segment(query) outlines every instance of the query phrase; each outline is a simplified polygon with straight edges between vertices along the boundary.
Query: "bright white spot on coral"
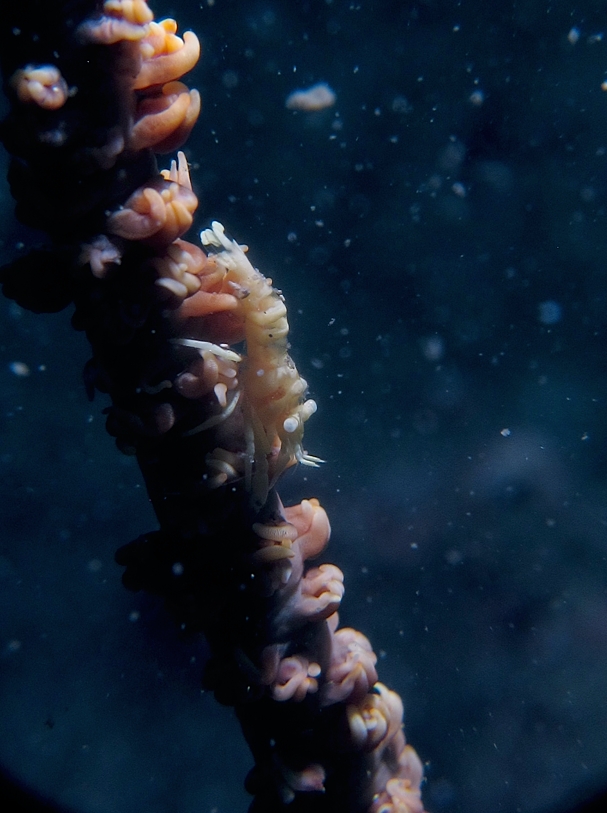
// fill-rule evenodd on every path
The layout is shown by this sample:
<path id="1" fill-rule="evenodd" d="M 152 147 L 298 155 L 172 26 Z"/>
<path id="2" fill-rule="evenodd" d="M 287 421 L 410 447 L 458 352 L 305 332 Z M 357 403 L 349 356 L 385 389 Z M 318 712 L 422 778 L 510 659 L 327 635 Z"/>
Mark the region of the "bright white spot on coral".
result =
<path id="1" fill-rule="evenodd" d="M 171 339 L 172 343 L 194 348 L 199 350 L 201 355 L 205 352 L 211 352 L 217 357 L 236 362 L 240 362 L 242 358 L 241 356 L 228 348 L 209 342 L 200 340 L 176 338 Z"/>
<path id="2" fill-rule="evenodd" d="M 316 402 L 312 399 L 308 399 L 300 408 L 300 412 L 303 422 L 307 421 L 317 410 L 317 406 Z"/>
<path id="3" fill-rule="evenodd" d="M 288 433 L 292 433 L 296 431 L 299 425 L 299 421 L 294 417 L 290 417 L 285 420 L 283 424 L 284 430 Z"/>
<path id="4" fill-rule="evenodd" d="M 227 386 L 223 383 L 217 383 L 214 388 L 214 393 L 216 397 L 218 402 L 224 409 L 227 405 L 227 396 L 226 398 L 227 390 Z"/>

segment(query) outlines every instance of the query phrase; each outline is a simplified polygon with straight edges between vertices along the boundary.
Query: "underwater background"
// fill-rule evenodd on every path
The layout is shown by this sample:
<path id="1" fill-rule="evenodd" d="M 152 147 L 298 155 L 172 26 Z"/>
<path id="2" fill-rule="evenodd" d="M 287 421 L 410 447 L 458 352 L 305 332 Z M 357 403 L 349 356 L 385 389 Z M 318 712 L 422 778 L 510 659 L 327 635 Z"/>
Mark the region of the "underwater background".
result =
<path id="1" fill-rule="evenodd" d="M 380 679 L 404 696 L 406 735 L 426 764 L 425 806 L 435 813 L 558 811 L 607 781 L 607 377 L 607 91 L 607 9 L 602 2 L 443 0 L 155 1 L 153 11 L 197 32 L 203 43 L 202 59 L 187 81 L 202 92 L 203 112 L 186 149 L 200 203 L 197 228 L 219 219 L 287 298 L 294 358 L 320 408 L 307 426 L 306 449 L 327 461 L 319 471 L 292 470 L 281 483 L 285 503 L 316 495 L 329 512 L 334 532 L 326 557 L 346 572 L 346 594 L 339 617 L 369 635 L 380 658 Z M 252 763 L 232 714 L 199 689 L 206 651 L 203 640 L 183 640 L 159 601 L 123 589 L 113 552 L 156 524 L 135 461 L 118 453 L 104 431 L 103 396 L 87 402 L 81 373 L 89 353 L 83 336 L 71 330 L 68 313 L 34 316 L 3 298 L 0 311 L 0 764 L 44 794 L 79 812 L 236 813 L 248 807 L 242 780 Z M 0 234 L 3 262 L 41 239 L 14 222 L 7 185 L 2 186 Z M 286 109 L 289 93 L 325 81 L 336 94 L 335 106 L 314 113 Z"/>

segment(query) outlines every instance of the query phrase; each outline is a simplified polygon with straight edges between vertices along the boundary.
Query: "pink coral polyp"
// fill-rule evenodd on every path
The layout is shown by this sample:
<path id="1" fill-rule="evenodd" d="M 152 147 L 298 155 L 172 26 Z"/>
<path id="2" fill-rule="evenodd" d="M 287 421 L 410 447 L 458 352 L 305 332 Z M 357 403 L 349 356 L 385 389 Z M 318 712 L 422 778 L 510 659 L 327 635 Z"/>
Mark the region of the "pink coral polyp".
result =
<path id="1" fill-rule="evenodd" d="M 173 19 L 166 19 L 158 23 L 152 22 L 148 33 L 141 43 L 140 47 L 143 60 L 141 68 L 135 80 L 134 87 L 138 91 L 155 85 L 160 85 L 178 79 L 191 70 L 197 63 L 200 53 L 200 42 L 194 33 L 190 31 L 184 32 L 183 39 L 176 35 L 177 25 Z"/>
<path id="2" fill-rule="evenodd" d="M 200 111 L 200 96 L 197 90 L 190 90 L 181 82 L 170 82 L 163 86 L 159 94 L 142 98 L 137 107 L 137 119 L 131 130 L 130 147 L 136 151 L 152 147 L 156 153 L 165 154 L 179 148 L 187 139 L 196 121 Z"/>
<path id="3" fill-rule="evenodd" d="M 17 94 L 19 101 L 25 104 L 35 104 L 46 110 L 57 110 L 65 104 L 69 94 L 68 87 L 59 70 L 54 65 L 29 65 L 23 69 L 16 71 L 10 80 L 10 84 Z"/>

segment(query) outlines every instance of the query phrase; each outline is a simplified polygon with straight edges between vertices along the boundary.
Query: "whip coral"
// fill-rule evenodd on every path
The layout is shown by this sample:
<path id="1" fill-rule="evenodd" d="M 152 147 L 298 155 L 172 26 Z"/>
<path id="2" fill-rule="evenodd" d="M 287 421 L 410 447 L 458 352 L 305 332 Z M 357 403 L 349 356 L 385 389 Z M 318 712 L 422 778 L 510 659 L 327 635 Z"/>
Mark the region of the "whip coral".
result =
<path id="1" fill-rule="evenodd" d="M 177 80 L 198 60 L 199 42 L 193 33 L 178 37 L 172 19 L 156 24 L 145 0 L 82 0 L 87 12 L 75 22 L 48 13 L 47 59 L 55 53 L 53 34 L 70 54 L 70 69 L 80 77 L 77 93 L 69 94 L 51 60 L 36 69 L 22 45 L 35 40 L 19 37 L 29 21 L 18 16 L 2 44 L 4 69 L 10 77 L 12 111 L 2 136 L 13 155 L 13 190 L 21 213 L 49 233 L 48 263 L 61 294 L 33 285 L 39 253 L 2 271 L 20 305 L 44 311 L 74 302 L 73 325 L 86 332 L 93 352 L 85 372 L 88 389 L 108 393 L 107 429 L 123 452 L 136 455 L 160 528 L 122 547 L 117 554 L 126 586 L 161 594 L 183 630 L 205 633 L 212 654 L 203 680 L 221 702 L 233 705 L 256 762 L 246 786 L 255 796 L 254 811 L 277 811 L 296 801 L 298 811 L 335 809 L 357 813 L 420 813 L 421 764 L 403 737 L 401 699 L 377 681 L 376 657 L 367 638 L 352 629 L 338 629 L 338 611 L 344 594 L 343 574 L 334 564 L 309 564 L 325 550 L 331 531 L 327 514 L 315 498 L 284 508 L 275 489 L 282 473 L 297 463 L 315 468 L 322 461 L 304 450 L 304 426 L 317 409 L 289 352 L 287 310 L 284 295 L 248 260 L 246 247 L 227 237 L 220 222 L 201 232 L 201 247 L 183 240 L 198 204 L 183 151 L 167 170 L 158 174 L 154 154 L 179 148 L 196 122 L 201 97 Z M 57 214 L 50 205 L 64 177 L 68 186 Z M 63 139 L 39 138 L 51 124 Z"/>

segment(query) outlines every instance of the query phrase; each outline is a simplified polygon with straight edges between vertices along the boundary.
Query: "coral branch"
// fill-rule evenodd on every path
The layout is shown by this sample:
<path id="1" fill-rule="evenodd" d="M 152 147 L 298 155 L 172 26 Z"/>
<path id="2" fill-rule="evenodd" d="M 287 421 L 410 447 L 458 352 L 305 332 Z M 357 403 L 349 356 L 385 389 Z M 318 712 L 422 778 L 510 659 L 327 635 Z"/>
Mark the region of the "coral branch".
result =
<path id="1" fill-rule="evenodd" d="M 329 543 L 330 527 L 326 513 L 314 498 L 284 509 L 275 489 L 281 474 L 296 463 L 314 467 L 322 461 L 303 449 L 304 425 L 317 409 L 289 352 L 286 299 L 248 259 L 247 249 L 228 237 L 217 221 L 201 233 L 202 248 L 180 239 L 191 225 L 197 204 L 184 152 L 160 174 L 152 152 L 172 151 L 186 139 L 201 109 L 199 95 L 177 80 L 195 65 L 200 48 L 193 32 L 178 38 L 174 20 L 155 23 L 145 0 L 82 0 L 65 4 L 66 17 L 50 14 L 40 22 L 13 8 L 0 43 L 11 109 L 1 135 L 12 156 L 11 183 L 20 216 L 50 234 L 47 266 L 55 271 L 57 291 L 39 287 L 40 251 L 2 271 L 6 291 L 27 307 L 49 310 L 74 301 L 74 326 L 86 332 L 94 354 L 85 371 L 88 388 L 110 393 L 107 428 L 122 451 L 137 456 L 160 528 L 121 548 L 117 555 L 127 587 L 159 593 L 184 630 L 205 632 L 213 654 L 203 680 L 221 702 L 234 705 L 257 764 L 246 784 L 255 796 L 252 811 L 321 810 L 420 813 L 421 763 L 403 737 L 401 698 L 377 682 L 376 657 L 367 638 L 352 629 L 338 629 L 337 611 L 344 595 L 343 574 L 332 564 L 310 565 Z"/>

